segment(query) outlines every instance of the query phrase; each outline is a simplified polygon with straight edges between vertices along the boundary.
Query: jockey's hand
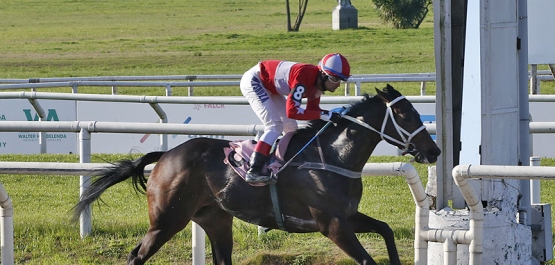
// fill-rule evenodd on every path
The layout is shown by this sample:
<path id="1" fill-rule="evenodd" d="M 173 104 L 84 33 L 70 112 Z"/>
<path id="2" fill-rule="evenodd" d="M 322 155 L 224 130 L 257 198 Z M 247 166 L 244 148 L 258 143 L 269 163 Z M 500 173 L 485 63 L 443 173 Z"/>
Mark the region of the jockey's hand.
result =
<path id="1" fill-rule="evenodd" d="M 323 110 L 321 113 L 321 114 L 320 118 L 325 121 L 331 121 L 335 124 L 337 124 L 342 117 L 342 115 L 336 112 L 326 111 L 328 110 Z"/>

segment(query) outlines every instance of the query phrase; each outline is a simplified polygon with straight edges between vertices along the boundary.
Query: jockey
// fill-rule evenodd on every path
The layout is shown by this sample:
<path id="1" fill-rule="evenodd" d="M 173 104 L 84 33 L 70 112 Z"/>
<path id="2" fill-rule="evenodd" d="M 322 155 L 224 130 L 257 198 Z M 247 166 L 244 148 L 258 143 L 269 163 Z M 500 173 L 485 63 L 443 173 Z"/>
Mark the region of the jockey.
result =
<path id="1" fill-rule="evenodd" d="M 242 77 L 240 84 L 241 91 L 256 114 L 265 126 L 264 132 L 257 143 L 250 161 L 250 167 L 246 176 L 246 183 L 264 183 L 271 179 L 271 175 L 263 175 L 261 171 L 266 163 L 273 144 L 281 134 L 297 130 L 297 120 L 307 120 L 320 119 L 336 123 L 342 117 L 339 113 L 323 110 L 319 108 L 320 96 L 326 91 L 334 92 L 340 85 L 340 81 L 346 81 L 350 75 L 350 66 L 346 58 L 338 53 L 325 55 L 317 66 L 308 64 L 276 60 L 261 61 L 245 73 Z M 307 98 L 306 108 L 301 107 L 302 98 Z"/>

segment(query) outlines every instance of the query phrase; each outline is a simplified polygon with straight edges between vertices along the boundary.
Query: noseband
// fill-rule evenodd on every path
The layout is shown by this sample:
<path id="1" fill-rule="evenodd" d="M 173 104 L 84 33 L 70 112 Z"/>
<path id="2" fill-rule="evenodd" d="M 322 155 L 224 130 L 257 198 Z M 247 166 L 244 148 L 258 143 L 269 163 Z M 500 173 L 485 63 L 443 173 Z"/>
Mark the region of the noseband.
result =
<path id="1" fill-rule="evenodd" d="M 375 132 L 379 134 L 382 140 L 388 140 L 397 144 L 404 147 L 402 150 L 405 154 L 415 150 L 410 146 L 414 146 L 411 142 L 412 138 L 427 127 L 423 125 L 414 131 L 415 132 L 410 133 L 400 126 L 399 126 L 394 118 L 393 112 L 391 108 L 394 104 L 403 99 L 405 99 L 405 96 L 401 96 L 396 98 L 392 101 L 386 104 L 386 112 L 381 128 L 381 132 L 366 123 L 354 117 L 348 115 L 344 115 L 343 118 L 344 118 L 358 124 Z M 387 122 L 390 118 L 398 134 L 403 142 L 400 141 L 384 133 Z"/>

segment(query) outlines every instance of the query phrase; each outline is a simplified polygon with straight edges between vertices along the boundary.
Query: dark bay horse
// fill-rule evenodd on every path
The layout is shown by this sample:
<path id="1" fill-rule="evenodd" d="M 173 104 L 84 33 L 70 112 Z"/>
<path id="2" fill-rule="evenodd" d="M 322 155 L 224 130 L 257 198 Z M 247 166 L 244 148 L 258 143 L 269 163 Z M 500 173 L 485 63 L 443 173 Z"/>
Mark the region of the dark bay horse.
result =
<path id="1" fill-rule="evenodd" d="M 359 174 L 378 143 L 384 140 L 412 154 L 417 163 L 434 163 L 441 152 L 424 127 L 419 114 L 408 100 L 388 84 L 382 91 L 376 89 L 377 94 L 374 98 L 367 95 L 360 101 L 351 105 L 345 115 L 336 126 L 329 126 L 296 157 L 293 161 L 320 163 L 339 168 L 339 172 L 289 165 L 280 174 L 276 187 L 283 219 L 283 230 L 294 233 L 319 232 L 331 240 L 359 264 L 376 264 L 354 234 L 372 232 L 382 235 L 385 240 L 391 264 L 400 264 L 392 229 L 386 223 L 362 214 L 357 210 L 362 194 L 362 182 Z M 192 220 L 203 228 L 210 240 L 214 264 L 231 264 L 233 243 L 232 232 L 232 219 L 236 217 L 247 222 L 272 229 L 279 229 L 274 213 L 269 186 L 255 187 L 248 184 L 227 165 L 223 161 L 225 157 L 223 149 L 229 146 L 229 141 L 209 138 L 194 138 L 166 152 L 151 152 L 133 161 L 123 160 L 104 170 L 84 193 L 74 210 L 77 216 L 108 188 L 131 177 L 137 189 L 145 189 L 148 202 L 150 228 L 144 237 L 128 255 L 128 264 L 143 264 Z M 286 161 L 302 149 L 326 123 L 320 120 L 313 120 L 305 128 L 299 129 L 292 138 L 285 156 Z M 143 173 L 145 166 L 157 162 L 147 181 Z"/>

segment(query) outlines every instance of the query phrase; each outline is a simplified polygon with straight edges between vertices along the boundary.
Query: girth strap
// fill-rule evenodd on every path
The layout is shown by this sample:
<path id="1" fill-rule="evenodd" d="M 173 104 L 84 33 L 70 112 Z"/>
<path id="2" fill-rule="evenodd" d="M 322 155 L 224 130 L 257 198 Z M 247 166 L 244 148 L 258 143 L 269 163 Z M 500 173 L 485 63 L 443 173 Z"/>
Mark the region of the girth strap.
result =
<path id="1" fill-rule="evenodd" d="M 275 183 L 269 185 L 271 198 L 274 212 L 275 220 L 279 229 L 286 231 L 284 225 L 284 219 L 282 214 L 281 214 L 278 197 L 277 195 L 277 191 Z"/>
<path id="2" fill-rule="evenodd" d="M 350 178 L 361 178 L 362 174 L 362 172 L 357 172 L 338 167 L 331 165 L 323 163 L 306 162 L 297 168 L 302 169 L 319 169 L 333 172 L 344 176 Z"/>
<path id="3" fill-rule="evenodd" d="M 331 165 L 325 163 L 324 155 L 321 146 L 319 139 L 319 137 L 316 138 L 317 142 L 318 150 L 321 162 L 322 163 L 310 162 L 305 162 L 301 164 L 298 168 L 299 169 L 317 169 L 329 171 L 351 178 L 361 178 L 362 174 L 362 172 L 357 172 Z"/>

